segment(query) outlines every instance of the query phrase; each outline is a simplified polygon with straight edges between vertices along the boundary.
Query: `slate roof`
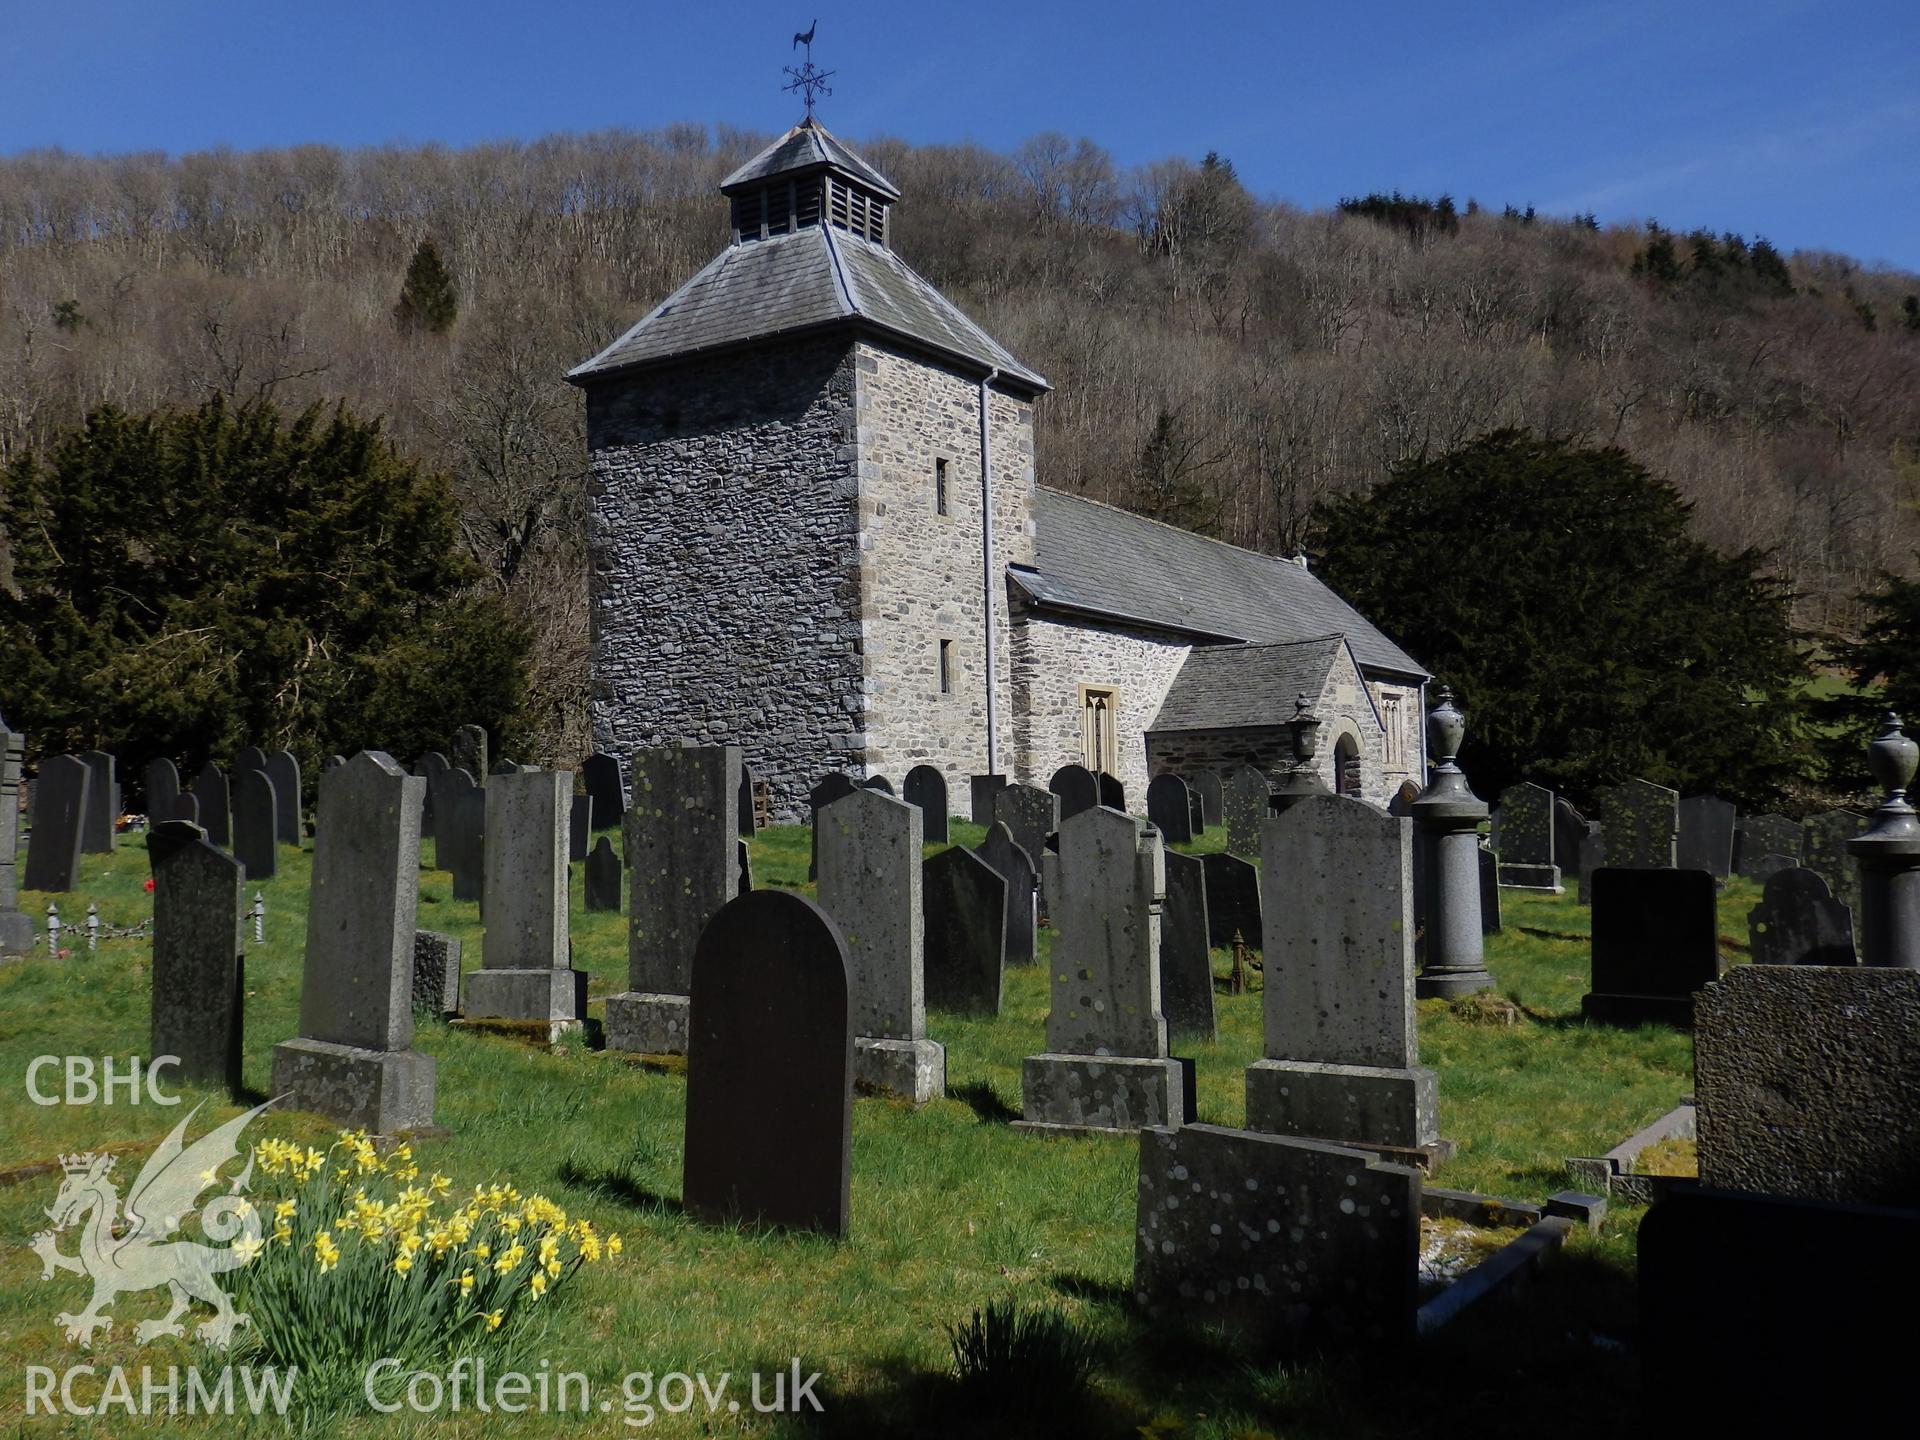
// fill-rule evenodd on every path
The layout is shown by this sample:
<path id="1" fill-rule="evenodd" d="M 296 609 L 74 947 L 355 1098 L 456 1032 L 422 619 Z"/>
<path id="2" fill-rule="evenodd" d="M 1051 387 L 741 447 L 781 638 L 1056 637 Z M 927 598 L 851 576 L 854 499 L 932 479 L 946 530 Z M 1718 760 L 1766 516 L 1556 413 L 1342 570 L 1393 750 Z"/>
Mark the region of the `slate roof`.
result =
<path id="1" fill-rule="evenodd" d="M 1199 646 L 1190 651 L 1148 731 L 1157 732 L 1276 726 L 1294 714 L 1294 700 L 1303 692 L 1311 703 L 1319 698 L 1346 642 L 1341 636 L 1335 635 L 1291 643 Z"/>
<path id="2" fill-rule="evenodd" d="M 1183 632 L 1205 640 L 1283 643 L 1343 635 L 1362 669 L 1388 672 L 1416 679 L 1428 678 L 1423 667 L 1302 566 L 1185 531 L 1098 502 L 1041 487 L 1036 494 L 1036 564 L 1032 570 L 1016 569 L 1012 577 L 1039 605 Z"/>
<path id="3" fill-rule="evenodd" d="M 829 225 L 812 225 L 783 236 L 733 244 L 606 349 L 568 373 L 576 381 L 776 336 L 846 324 L 896 338 L 983 371 L 996 369 L 1017 386 L 1037 393 L 1049 388 L 1045 379 L 1024 365 L 886 247 Z"/>
<path id="4" fill-rule="evenodd" d="M 809 119 L 798 125 L 725 178 L 720 187 L 723 194 L 732 194 L 781 175 L 823 168 L 838 168 L 891 201 L 899 199 L 901 193 L 890 181 L 823 128 Z"/>

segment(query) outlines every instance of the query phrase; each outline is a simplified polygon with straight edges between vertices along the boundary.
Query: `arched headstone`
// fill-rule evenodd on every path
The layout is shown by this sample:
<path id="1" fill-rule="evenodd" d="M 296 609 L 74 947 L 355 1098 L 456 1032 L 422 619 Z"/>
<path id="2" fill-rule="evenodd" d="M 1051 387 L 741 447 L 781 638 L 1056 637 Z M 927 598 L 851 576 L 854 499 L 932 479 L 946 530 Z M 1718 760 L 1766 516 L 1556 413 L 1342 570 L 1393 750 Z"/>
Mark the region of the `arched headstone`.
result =
<path id="1" fill-rule="evenodd" d="M 931 765 L 918 765 L 909 770 L 904 778 L 901 797 L 922 810 L 925 844 L 948 844 L 950 839 L 947 784 L 943 772 Z"/>
<path id="2" fill-rule="evenodd" d="M 1170 843 L 1185 843 L 1193 840 L 1188 786 L 1182 777 L 1168 773 L 1154 777 L 1147 788 L 1147 809 L 1149 821 L 1161 831 L 1164 840 Z"/>
<path id="3" fill-rule="evenodd" d="M 1005 879 L 974 852 L 955 845 L 923 862 L 924 965 L 926 1005 L 963 1014 L 999 1015 L 1006 947 L 1008 888 Z"/>
<path id="4" fill-rule="evenodd" d="M 610 754 L 596 753 L 588 756 L 582 766 L 584 786 L 593 803 L 593 823 L 596 831 L 619 827 L 622 822 L 627 802 L 619 760 Z"/>
<path id="5" fill-rule="evenodd" d="M 274 786 L 276 801 L 276 833 L 279 844 L 299 849 L 304 839 L 301 820 L 302 778 L 298 760 L 291 752 L 284 749 L 268 754 L 266 771 Z"/>
<path id="6" fill-rule="evenodd" d="M 232 853 L 245 869 L 248 880 L 257 882 L 273 878 L 277 871 L 277 799 L 273 783 L 265 769 L 239 769 L 234 780 L 232 803 Z"/>
<path id="7" fill-rule="evenodd" d="M 1083 765 L 1071 763 L 1058 769 L 1049 780 L 1048 789 L 1060 799 L 1060 817 L 1062 821 L 1100 804 L 1100 783 L 1094 773 Z"/>

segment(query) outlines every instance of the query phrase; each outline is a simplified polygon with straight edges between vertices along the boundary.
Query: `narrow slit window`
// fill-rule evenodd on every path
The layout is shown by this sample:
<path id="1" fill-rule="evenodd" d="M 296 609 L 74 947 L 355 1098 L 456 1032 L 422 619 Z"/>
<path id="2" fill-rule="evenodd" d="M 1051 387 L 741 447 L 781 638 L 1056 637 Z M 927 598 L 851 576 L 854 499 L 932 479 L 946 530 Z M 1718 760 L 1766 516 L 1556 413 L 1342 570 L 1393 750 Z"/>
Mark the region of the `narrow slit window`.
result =
<path id="1" fill-rule="evenodd" d="M 949 515 L 948 462 L 947 458 L 936 458 L 934 478 L 934 499 L 936 514 L 944 516 Z"/>
<path id="2" fill-rule="evenodd" d="M 938 642 L 938 658 L 939 692 L 943 695 L 952 694 L 952 639 L 943 639 Z"/>

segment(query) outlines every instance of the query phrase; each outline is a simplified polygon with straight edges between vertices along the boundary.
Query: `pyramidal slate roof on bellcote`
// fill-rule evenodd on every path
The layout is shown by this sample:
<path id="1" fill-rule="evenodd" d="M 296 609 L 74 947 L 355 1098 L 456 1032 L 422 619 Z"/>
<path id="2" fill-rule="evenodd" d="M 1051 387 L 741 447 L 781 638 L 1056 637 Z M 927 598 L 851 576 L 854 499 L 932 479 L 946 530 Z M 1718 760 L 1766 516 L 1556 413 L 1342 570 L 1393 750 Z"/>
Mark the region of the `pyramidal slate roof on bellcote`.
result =
<path id="1" fill-rule="evenodd" d="M 889 199 L 898 201 L 902 194 L 893 184 L 849 148 L 816 123 L 809 121 L 800 124 L 727 176 L 719 186 L 723 195 L 746 189 L 779 175 L 795 175 L 818 168 L 839 168 Z"/>
<path id="2" fill-rule="evenodd" d="M 1041 606 L 1181 632 L 1207 642 L 1291 643 L 1333 636 L 1344 636 L 1360 666 L 1420 680 L 1428 677 L 1423 667 L 1300 564 L 1205 537 L 1086 498 L 1040 487 L 1035 498 L 1036 558 L 1033 570 L 1015 569 L 1011 578 Z"/>

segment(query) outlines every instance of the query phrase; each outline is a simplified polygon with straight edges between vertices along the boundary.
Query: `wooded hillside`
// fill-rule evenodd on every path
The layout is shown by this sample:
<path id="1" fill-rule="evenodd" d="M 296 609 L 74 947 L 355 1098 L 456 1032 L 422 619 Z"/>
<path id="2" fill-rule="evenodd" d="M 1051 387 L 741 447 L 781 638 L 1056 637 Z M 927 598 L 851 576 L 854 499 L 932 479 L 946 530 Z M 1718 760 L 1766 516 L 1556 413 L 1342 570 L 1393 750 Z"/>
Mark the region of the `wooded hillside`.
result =
<path id="1" fill-rule="evenodd" d="M 1311 508 L 1320 497 L 1371 486 L 1393 466 L 1504 426 L 1622 447 L 1693 500 L 1699 537 L 1722 547 L 1769 547 L 1806 628 L 1844 632 L 1857 621 L 1853 598 L 1881 567 L 1907 573 L 1920 535 L 1920 278 L 1824 254 L 1780 255 L 1754 235 L 1674 235 L 1432 197 L 1373 196 L 1314 212 L 1254 201 L 1222 160 L 1168 161 L 1125 174 L 1093 143 L 1042 135 L 1012 154 L 872 140 L 861 151 L 906 193 L 895 213 L 895 248 L 1056 386 L 1040 409 L 1040 478 L 1250 546 L 1288 552 L 1313 544 Z M 585 663 L 582 401 L 559 377 L 630 324 L 726 242 L 718 180 L 769 137 L 678 126 L 471 147 L 82 157 L 42 152 L 0 161 L 0 461 L 45 444 L 103 401 L 131 410 L 270 395 L 285 409 L 339 396 L 457 483 L 465 546 L 536 632 L 532 760 L 579 750 Z"/>

